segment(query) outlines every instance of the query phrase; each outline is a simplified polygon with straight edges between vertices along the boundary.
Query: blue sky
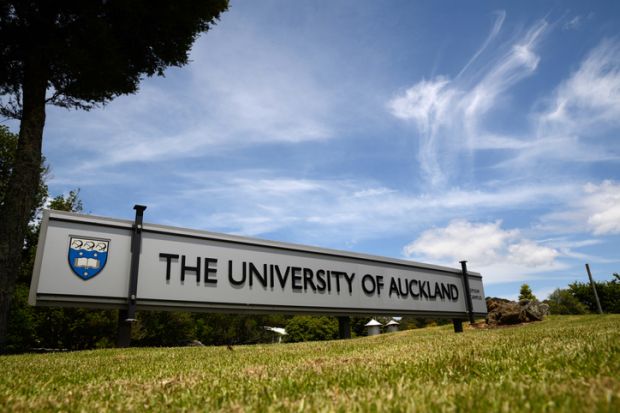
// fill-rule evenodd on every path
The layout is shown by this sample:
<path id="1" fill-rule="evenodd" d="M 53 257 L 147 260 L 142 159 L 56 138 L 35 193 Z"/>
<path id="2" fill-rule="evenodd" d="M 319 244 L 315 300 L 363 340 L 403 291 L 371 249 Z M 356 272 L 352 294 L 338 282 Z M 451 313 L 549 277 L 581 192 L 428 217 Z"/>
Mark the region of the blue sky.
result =
<path id="1" fill-rule="evenodd" d="M 49 107 L 43 149 L 52 170 L 48 181 L 52 195 L 80 188 L 87 213 L 131 219 L 135 202 L 147 205 L 146 221 L 393 257 L 458 267 L 458 260 L 468 259 L 470 269 L 483 273 L 486 295 L 515 298 L 523 281 L 529 283 L 540 299 L 576 280 L 587 280 L 583 263 L 589 262 L 597 279 L 606 280 L 620 269 L 620 2 L 524 1 L 520 2 L 396 1 L 234 1 L 217 26 L 195 43 L 188 67 L 168 70 L 165 78 L 145 79 L 138 94 L 119 98 L 106 106 L 86 113 Z"/>

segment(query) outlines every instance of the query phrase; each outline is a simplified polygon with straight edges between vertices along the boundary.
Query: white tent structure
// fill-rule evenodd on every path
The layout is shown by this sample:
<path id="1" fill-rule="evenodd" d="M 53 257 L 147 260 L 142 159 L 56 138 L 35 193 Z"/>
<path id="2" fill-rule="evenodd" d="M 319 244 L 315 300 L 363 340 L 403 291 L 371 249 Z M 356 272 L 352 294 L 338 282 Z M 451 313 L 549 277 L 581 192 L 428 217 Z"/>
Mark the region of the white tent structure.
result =
<path id="1" fill-rule="evenodd" d="M 399 330 L 399 325 L 400 323 L 393 319 L 386 324 L 386 332 L 391 333 L 391 332 L 395 332 Z"/>
<path id="2" fill-rule="evenodd" d="M 274 340 L 272 341 L 276 342 L 276 336 L 277 338 L 277 342 L 281 344 L 282 338 L 283 336 L 287 335 L 285 328 L 278 327 L 264 326 L 265 329 L 274 333 Z"/>
<path id="3" fill-rule="evenodd" d="M 380 334 L 380 329 L 382 325 L 381 323 L 374 319 L 372 319 L 364 326 L 367 328 L 368 332 L 368 336 L 372 336 Z"/>

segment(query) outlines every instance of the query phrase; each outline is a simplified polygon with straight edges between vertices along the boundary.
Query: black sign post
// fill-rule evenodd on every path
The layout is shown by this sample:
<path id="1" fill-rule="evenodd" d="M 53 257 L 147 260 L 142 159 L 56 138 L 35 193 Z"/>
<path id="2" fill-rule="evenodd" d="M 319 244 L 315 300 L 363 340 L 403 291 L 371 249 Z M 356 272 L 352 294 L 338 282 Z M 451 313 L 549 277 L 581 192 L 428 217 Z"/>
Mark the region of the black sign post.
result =
<path id="1" fill-rule="evenodd" d="M 142 236 L 143 218 L 144 210 L 148 207 L 141 205 L 134 205 L 135 215 L 134 223 L 132 227 L 131 250 L 130 277 L 128 297 L 128 306 L 126 310 L 119 310 L 117 347 L 129 347 L 131 340 L 131 330 L 132 324 L 136 319 L 136 300 L 138 280 L 138 276 Z"/>
<path id="2" fill-rule="evenodd" d="M 348 316 L 340 316 L 339 318 L 338 316 L 339 330 L 339 338 L 342 339 L 349 339 L 351 338 L 351 334 L 350 317 Z"/>
<path id="3" fill-rule="evenodd" d="M 473 311 L 473 307 L 470 288 L 467 268 L 466 261 L 460 261 L 462 269 L 462 273 L 466 303 L 466 307 L 470 324 L 475 323 Z"/>

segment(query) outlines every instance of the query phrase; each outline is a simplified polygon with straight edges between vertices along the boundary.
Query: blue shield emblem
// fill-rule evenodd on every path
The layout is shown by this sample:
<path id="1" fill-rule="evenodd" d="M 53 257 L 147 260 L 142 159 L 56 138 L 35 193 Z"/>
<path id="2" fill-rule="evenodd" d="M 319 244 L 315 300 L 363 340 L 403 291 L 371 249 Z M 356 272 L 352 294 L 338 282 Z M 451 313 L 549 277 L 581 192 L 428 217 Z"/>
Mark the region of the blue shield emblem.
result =
<path id="1" fill-rule="evenodd" d="M 85 280 L 91 279 L 102 271 L 106 264 L 107 260 L 110 241 L 77 237 L 71 237 L 69 246 L 68 257 L 69 265 L 74 273 L 79 277 Z"/>

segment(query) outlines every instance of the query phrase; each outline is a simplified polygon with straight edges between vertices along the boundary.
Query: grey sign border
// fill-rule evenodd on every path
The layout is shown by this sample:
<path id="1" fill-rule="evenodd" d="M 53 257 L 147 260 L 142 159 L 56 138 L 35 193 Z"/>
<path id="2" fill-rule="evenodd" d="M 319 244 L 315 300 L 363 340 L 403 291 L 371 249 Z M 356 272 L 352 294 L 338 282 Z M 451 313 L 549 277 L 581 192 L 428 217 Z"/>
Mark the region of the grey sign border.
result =
<path id="1" fill-rule="evenodd" d="M 341 258 L 378 264 L 386 264 L 402 267 L 437 272 L 448 275 L 461 277 L 462 271 L 458 269 L 406 260 L 296 244 L 176 227 L 145 223 L 142 228 L 143 232 L 228 243 L 317 255 L 333 258 Z M 93 308 L 116 308 L 121 309 L 127 306 L 128 300 L 115 297 L 102 297 L 49 294 L 38 294 L 37 289 L 39 281 L 49 221 L 67 222 L 127 230 L 131 234 L 133 221 L 44 209 L 41 223 L 41 228 L 29 297 L 29 304 L 51 306 L 58 305 L 79 307 L 86 306 Z M 288 306 L 234 303 L 217 303 L 143 299 L 137 298 L 137 308 L 141 310 L 175 310 L 217 312 L 241 312 L 270 313 L 274 312 L 291 313 L 342 315 L 357 314 L 361 315 L 368 314 L 402 315 L 407 314 L 433 317 L 454 318 L 463 318 L 467 314 L 462 312 L 443 312 L 418 310 L 411 312 L 400 310 L 388 310 L 382 309 L 375 313 L 366 309 L 298 306 Z M 482 279 L 480 273 L 468 271 L 469 278 Z M 485 316 L 486 312 L 475 312 L 474 316 Z"/>

